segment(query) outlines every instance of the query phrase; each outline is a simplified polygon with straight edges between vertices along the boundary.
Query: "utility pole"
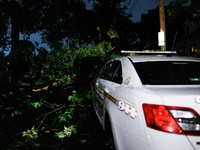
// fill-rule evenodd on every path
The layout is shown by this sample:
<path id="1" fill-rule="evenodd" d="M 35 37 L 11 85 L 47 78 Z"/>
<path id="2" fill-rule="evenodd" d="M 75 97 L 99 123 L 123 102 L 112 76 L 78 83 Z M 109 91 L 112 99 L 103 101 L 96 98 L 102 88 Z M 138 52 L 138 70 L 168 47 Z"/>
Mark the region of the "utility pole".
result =
<path id="1" fill-rule="evenodd" d="M 164 0 L 159 0 L 159 13 L 160 27 L 160 31 L 163 31 L 164 33 L 164 45 L 163 43 L 160 47 L 162 52 L 163 51 L 166 51 L 166 33 L 165 24 L 165 20 L 164 5 Z"/>

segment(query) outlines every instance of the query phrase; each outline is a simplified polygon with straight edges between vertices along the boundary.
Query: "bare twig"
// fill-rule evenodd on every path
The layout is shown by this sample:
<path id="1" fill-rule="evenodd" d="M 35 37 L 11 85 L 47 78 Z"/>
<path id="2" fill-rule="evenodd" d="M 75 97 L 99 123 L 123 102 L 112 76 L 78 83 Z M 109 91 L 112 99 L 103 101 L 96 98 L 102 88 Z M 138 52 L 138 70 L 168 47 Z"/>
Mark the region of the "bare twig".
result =
<path id="1" fill-rule="evenodd" d="M 38 130 L 40 126 L 41 126 L 45 119 L 47 115 L 48 115 L 57 111 L 66 107 L 67 106 L 62 106 L 62 107 L 55 109 L 54 110 L 47 113 L 45 113 L 39 117 L 39 118 L 44 115 L 44 116 L 40 124 L 37 128 L 37 130 Z M 53 109 L 53 108 L 52 107 L 52 109 Z M 37 119 L 38 121 L 38 118 Z"/>
<path id="2" fill-rule="evenodd" d="M 47 113 L 44 113 L 37 118 L 36 120 L 40 120 L 38 119 L 41 118 L 43 116 L 44 116 L 42 120 L 37 128 L 37 131 L 43 123 L 47 116 L 48 115 L 54 113 L 55 112 L 58 116 L 59 114 L 58 115 L 57 111 L 62 109 L 66 107 L 68 106 L 63 106 L 62 106 L 58 108 L 55 109 L 54 105 L 48 102 L 45 101 L 41 103 L 44 105 L 45 105 L 45 106 L 50 108 L 53 109 L 53 110 Z M 80 104 L 76 104 L 72 105 L 68 105 L 69 108 L 70 107 L 74 107 L 78 106 L 84 108 L 85 110 L 85 106 Z M 58 117 L 53 121 L 53 122 L 51 126 L 50 125 L 50 129 L 55 123 Z"/>

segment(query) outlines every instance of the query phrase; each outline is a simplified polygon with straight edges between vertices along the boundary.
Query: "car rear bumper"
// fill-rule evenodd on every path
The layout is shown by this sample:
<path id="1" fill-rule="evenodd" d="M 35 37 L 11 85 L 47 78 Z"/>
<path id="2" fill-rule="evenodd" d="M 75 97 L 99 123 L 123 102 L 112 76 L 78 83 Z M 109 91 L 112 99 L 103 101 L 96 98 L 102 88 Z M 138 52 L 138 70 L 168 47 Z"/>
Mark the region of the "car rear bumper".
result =
<path id="1" fill-rule="evenodd" d="M 195 148 L 190 141 L 187 136 L 170 133 L 161 132 L 150 128 L 147 129 L 149 137 L 142 137 L 145 138 L 143 139 L 148 138 L 149 142 L 147 142 L 147 143 L 141 140 L 142 138 L 135 135 L 134 136 L 129 133 L 122 131 L 123 129 L 116 125 L 114 125 L 114 138 L 116 141 L 116 145 L 117 149 L 122 150 L 124 149 L 129 150 L 162 150 L 187 150 L 198 150 L 200 149 L 200 145 L 197 145 Z M 193 141 L 198 139 L 200 137 L 191 137 L 194 138 Z"/>

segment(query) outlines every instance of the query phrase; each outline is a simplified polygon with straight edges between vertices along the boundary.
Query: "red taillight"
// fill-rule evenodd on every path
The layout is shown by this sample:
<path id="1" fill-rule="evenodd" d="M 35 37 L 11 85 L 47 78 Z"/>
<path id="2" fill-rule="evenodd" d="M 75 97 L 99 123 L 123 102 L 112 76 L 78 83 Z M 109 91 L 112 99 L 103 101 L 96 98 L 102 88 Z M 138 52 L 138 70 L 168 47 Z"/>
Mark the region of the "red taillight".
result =
<path id="1" fill-rule="evenodd" d="M 190 108 L 182 107 L 176 107 L 166 106 L 169 111 L 177 123 L 179 125 L 186 135 L 188 135 L 199 136 L 200 134 L 200 115 L 194 110 Z"/>
<path id="2" fill-rule="evenodd" d="M 147 126 L 154 129 L 166 132 L 179 134 L 183 134 L 183 132 L 182 130 L 176 122 L 172 116 L 166 108 L 165 106 L 161 105 L 147 104 L 143 104 L 143 108 L 146 121 Z"/>
<path id="3" fill-rule="evenodd" d="M 190 108 L 182 107 L 176 107 L 159 105 L 151 104 L 143 104 L 144 115 L 145 117 L 147 126 L 149 127 L 157 130 L 166 132 L 171 133 L 181 134 L 199 136 L 200 134 L 200 115 L 194 110 Z"/>

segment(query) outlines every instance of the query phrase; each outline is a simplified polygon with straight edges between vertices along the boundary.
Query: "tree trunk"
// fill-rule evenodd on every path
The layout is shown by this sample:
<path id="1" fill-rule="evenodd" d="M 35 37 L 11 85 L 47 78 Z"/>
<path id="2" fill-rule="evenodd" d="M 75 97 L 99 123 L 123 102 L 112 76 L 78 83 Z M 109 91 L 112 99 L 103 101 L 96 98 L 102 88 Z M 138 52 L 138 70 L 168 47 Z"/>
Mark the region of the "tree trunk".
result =
<path id="1" fill-rule="evenodd" d="M 12 68 L 14 79 L 17 79 L 15 80 L 19 79 L 20 73 L 20 60 L 19 45 L 19 29 L 17 24 L 17 20 L 15 20 L 16 18 L 12 16 L 11 20 L 12 24 L 11 39 L 11 53 L 10 51 L 11 58 L 10 67 Z"/>
<path id="2" fill-rule="evenodd" d="M 13 61 L 19 58 L 19 30 L 16 23 L 12 17 L 12 26 L 11 41 L 11 61 Z"/>

